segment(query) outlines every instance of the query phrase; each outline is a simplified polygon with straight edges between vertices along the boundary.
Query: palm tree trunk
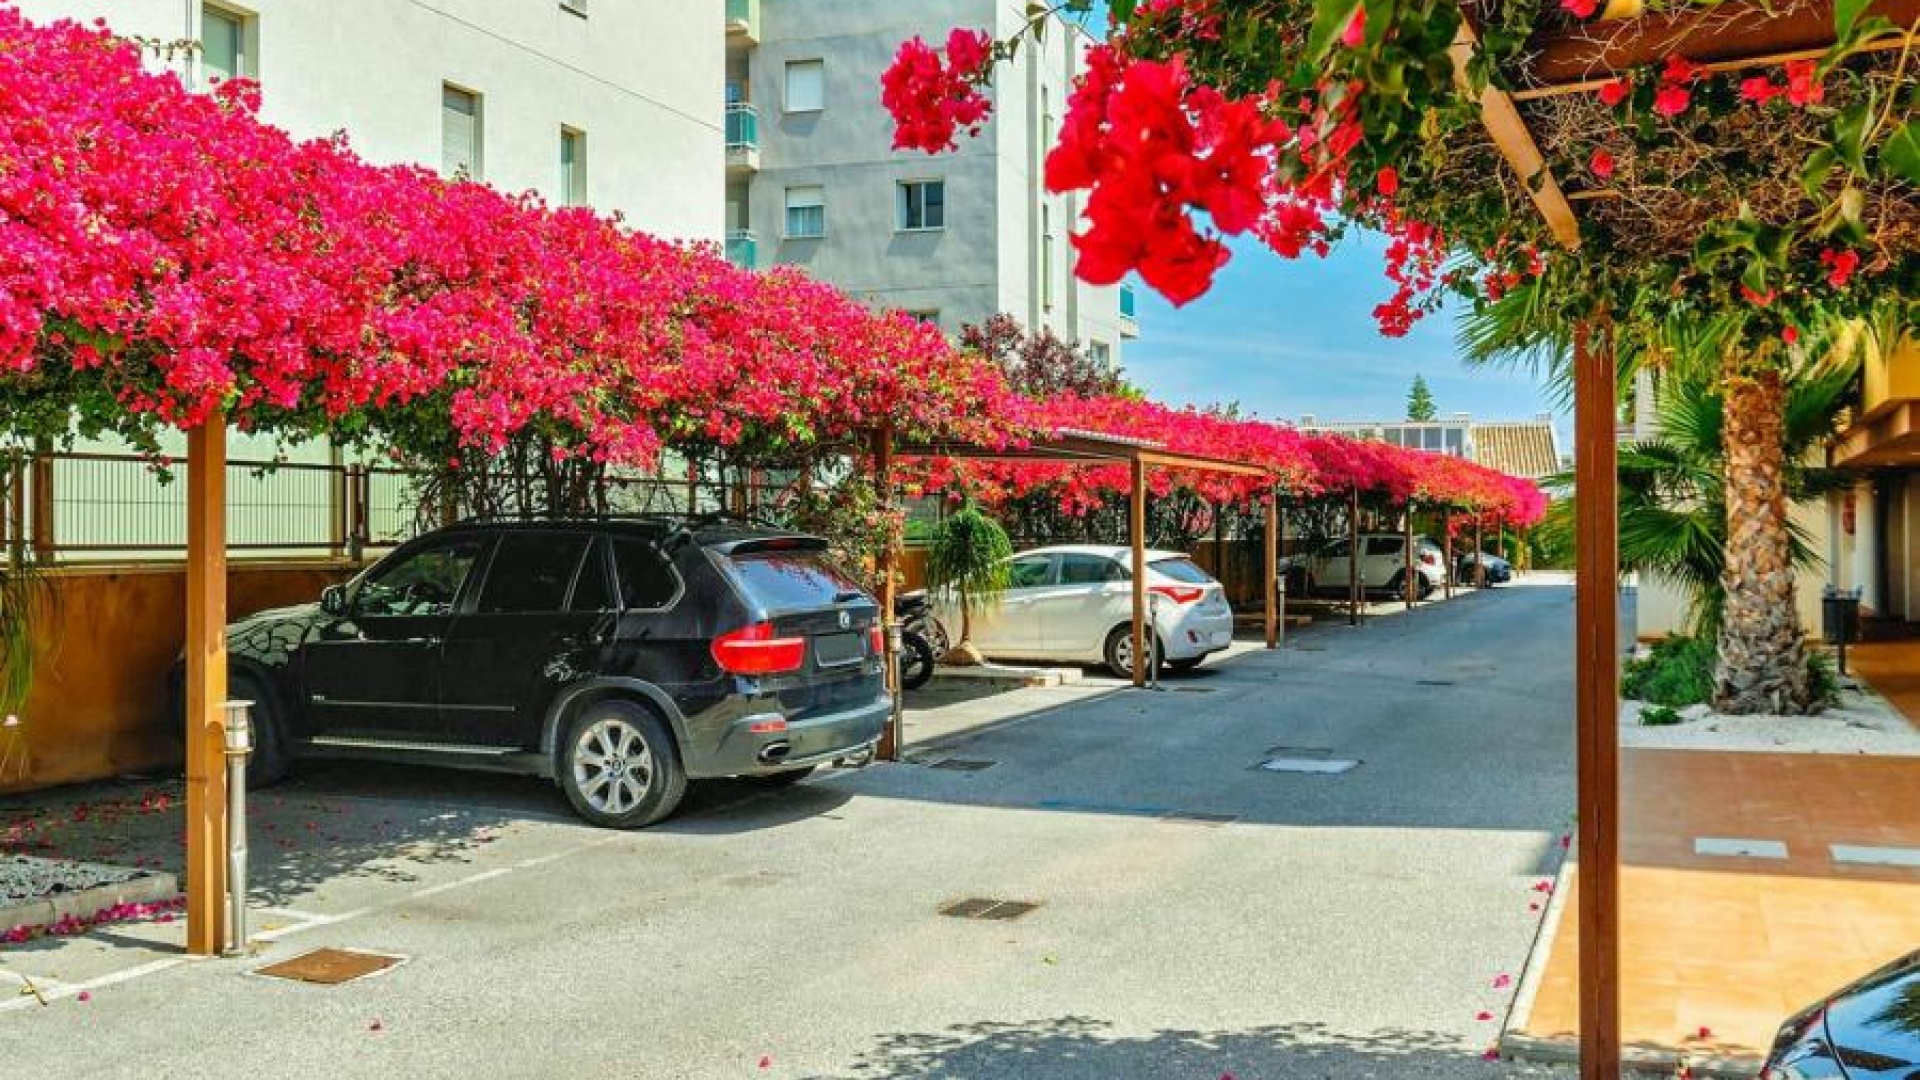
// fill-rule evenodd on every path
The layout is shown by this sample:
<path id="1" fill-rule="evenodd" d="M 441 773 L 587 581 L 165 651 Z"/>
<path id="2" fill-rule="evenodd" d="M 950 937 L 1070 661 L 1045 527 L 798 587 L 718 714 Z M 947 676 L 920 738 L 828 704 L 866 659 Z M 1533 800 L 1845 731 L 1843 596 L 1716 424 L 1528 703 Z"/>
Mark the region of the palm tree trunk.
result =
<path id="1" fill-rule="evenodd" d="M 1723 429 L 1727 534 L 1723 575 L 1724 613 L 1719 636 L 1714 705 L 1718 711 L 1741 714 L 1808 712 L 1813 705 L 1802 633 L 1798 621 L 1785 487 L 1784 416 L 1785 396 L 1781 374 L 1775 370 L 1731 373 L 1726 379 Z"/>

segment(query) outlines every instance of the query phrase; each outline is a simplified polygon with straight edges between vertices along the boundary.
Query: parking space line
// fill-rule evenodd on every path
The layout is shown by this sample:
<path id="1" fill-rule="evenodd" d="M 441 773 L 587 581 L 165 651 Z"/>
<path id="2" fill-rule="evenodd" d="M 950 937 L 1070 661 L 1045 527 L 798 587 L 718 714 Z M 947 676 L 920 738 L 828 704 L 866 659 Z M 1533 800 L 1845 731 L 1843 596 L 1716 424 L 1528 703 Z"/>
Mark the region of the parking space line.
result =
<path id="1" fill-rule="evenodd" d="M 1830 846 L 1833 861 L 1839 863 L 1916 868 L 1920 868 L 1920 848 L 1873 846 L 1835 844 Z"/>

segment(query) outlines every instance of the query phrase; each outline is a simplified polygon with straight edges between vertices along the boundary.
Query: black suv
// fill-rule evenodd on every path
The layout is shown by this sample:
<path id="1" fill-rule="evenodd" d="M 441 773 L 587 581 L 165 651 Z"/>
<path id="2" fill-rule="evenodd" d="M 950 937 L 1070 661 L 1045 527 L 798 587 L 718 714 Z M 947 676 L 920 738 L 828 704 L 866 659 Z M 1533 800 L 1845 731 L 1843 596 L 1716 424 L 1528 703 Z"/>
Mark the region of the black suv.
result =
<path id="1" fill-rule="evenodd" d="M 882 732 L 891 704 L 884 685 L 883 630 L 875 601 L 828 559 L 819 538 L 714 520 L 593 518 L 465 522 L 413 539 L 314 605 L 262 612 L 228 628 L 231 696 L 255 701 L 256 748 L 250 775 L 270 784 L 297 758 L 350 756 L 521 772 L 555 779 L 582 818 L 610 827 L 644 827 L 671 814 L 691 779 L 748 775 L 781 784 L 804 776 L 820 763 L 869 752 Z"/>

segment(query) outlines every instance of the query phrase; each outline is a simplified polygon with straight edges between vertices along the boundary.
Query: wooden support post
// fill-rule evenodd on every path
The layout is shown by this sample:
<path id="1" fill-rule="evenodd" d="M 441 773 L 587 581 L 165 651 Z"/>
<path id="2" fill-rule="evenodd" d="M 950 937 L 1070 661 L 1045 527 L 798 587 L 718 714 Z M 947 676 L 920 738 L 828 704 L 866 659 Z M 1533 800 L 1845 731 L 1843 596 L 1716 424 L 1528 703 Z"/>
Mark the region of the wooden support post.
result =
<path id="1" fill-rule="evenodd" d="M 1450 600 L 1453 595 L 1454 577 L 1456 565 L 1453 553 L 1453 510 L 1449 505 L 1444 512 L 1443 527 L 1444 531 L 1443 540 L 1444 559 L 1443 578 L 1445 597 Z"/>
<path id="2" fill-rule="evenodd" d="M 1484 557 L 1485 553 L 1483 532 L 1484 516 L 1483 511 L 1476 510 L 1474 525 L 1474 582 L 1476 590 L 1486 588 Z"/>
<path id="3" fill-rule="evenodd" d="M 1576 590 L 1578 950 L 1580 1080 L 1619 1080 L 1622 1066 L 1619 925 L 1618 572 L 1616 372 L 1608 331 L 1587 321 L 1575 329 L 1575 442 L 1577 506 Z"/>
<path id="4" fill-rule="evenodd" d="M 1349 612 L 1350 625 L 1358 626 L 1361 602 L 1364 597 L 1365 589 L 1361 574 L 1359 518 L 1359 496 L 1357 486 L 1350 491 L 1349 508 Z"/>
<path id="5" fill-rule="evenodd" d="M 1284 647 L 1284 640 L 1286 625 L 1287 592 L 1282 578 L 1279 582 L 1278 633 L 1276 647 Z M 1285 528 L 1286 518 L 1283 506 L 1277 510 L 1275 517 L 1276 551 L 1282 554 L 1285 550 Z M 1276 489 L 1275 500 L 1277 505 L 1282 497 Z"/>
<path id="6" fill-rule="evenodd" d="M 37 448 L 31 460 L 29 485 L 32 509 L 30 515 L 31 545 L 35 562 L 48 565 L 54 561 L 56 551 L 54 481 L 53 459 L 49 450 L 42 446 Z"/>
<path id="7" fill-rule="evenodd" d="M 24 461 L 15 458 L 8 466 L 7 495 L 7 512 L 8 562 L 11 570 L 17 574 L 24 567 L 28 543 L 27 532 L 27 469 Z"/>
<path id="8" fill-rule="evenodd" d="M 1403 592 L 1406 611 L 1415 607 L 1417 593 L 1414 576 L 1416 572 L 1413 548 L 1413 516 L 1412 505 L 1410 500 L 1403 511 Z"/>
<path id="9" fill-rule="evenodd" d="M 1278 649 L 1279 608 L 1278 567 L 1279 492 L 1277 488 L 1270 491 L 1266 509 L 1263 568 L 1265 620 L 1264 624 L 1266 649 Z"/>
<path id="10" fill-rule="evenodd" d="M 904 711 L 898 652 L 893 643 L 899 631 L 895 623 L 896 572 L 900 563 L 899 546 L 901 537 L 890 524 L 875 567 L 880 579 L 879 618 L 886 629 L 885 684 L 891 696 L 892 706 L 876 755 L 880 760 L 897 761 L 902 748 Z M 889 424 L 877 430 L 872 437 L 873 476 L 878 508 L 883 520 L 890 512 L 893 500 L 892 474 L 894 451 L 893 431 Z"/>
<path id="11" fill-rule="evenodd" d="M 1145 540 L 1146 514 L 1146 464 L 1136 455 L 1131 462 L 1130 521 L 1132 617 L 1132 683 L 1136 688 L 1145 686 L 1149 659 L 1146 639 L 1148 608 L 1146 579 Z"/>
<path id="12" fill-rule="evenodd" d="M 224 414 L 216 413 L 188 434 L 185 690 L 186 746 L 187 949 L 192 955 L 216 956 L 225 944 L 227 830 L 224 705 L 228 692 L 225 642 L 226 612 L 226 431 Z"/>

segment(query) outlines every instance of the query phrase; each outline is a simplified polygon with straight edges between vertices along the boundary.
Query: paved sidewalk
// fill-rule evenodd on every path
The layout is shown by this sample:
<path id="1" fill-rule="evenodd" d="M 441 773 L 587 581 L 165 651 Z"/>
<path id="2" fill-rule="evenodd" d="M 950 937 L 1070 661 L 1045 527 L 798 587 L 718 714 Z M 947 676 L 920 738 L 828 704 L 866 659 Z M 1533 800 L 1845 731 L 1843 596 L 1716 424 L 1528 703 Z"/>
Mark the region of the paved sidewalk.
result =
<path id="1" fill-rule="evenodd" d="M 1661 1058 L 1724 1059 L 1732 1075 L 1749 1076 L 1785 1016 L 1920 944 L 1920 758 L 1629 749 L 1623 753 L 1622 939 L 1624 1039 L 1629 1045 Z M 1577 1031 L 1577 887 L 1570 871 L 1559 885 L 1564 900 L 1542 964 L 1540 955 L 1504 1046 L 1530 1056 L 1565 1048 Z"/>

